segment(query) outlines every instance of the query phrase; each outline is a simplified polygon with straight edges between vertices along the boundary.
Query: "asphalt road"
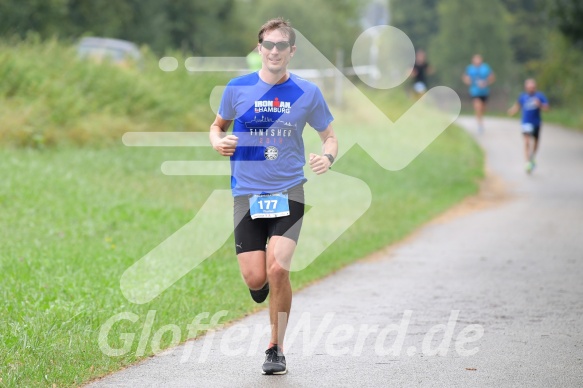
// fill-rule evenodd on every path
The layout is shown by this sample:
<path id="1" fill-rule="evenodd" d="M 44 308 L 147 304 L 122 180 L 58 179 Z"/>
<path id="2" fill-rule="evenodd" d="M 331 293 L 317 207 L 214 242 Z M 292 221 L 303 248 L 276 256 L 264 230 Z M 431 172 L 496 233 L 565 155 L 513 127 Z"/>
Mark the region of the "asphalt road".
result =
<path id="1" fill-rule="evenodd" d="M 486 119 L 486 133 L 476 137 L 486 152 L 490 175 L 480 196 L 473 198 L 431 223 L 397 246 L 352 265 L 295 295 L 286 346 L 289 373 L 283 376 L 264 376 L 260 373 L 264 348 L 268 341 L 268 318 L 265 310 L 205 337 L 188 343 L 93 383 L 90 387 L 358 387 L 427 386 L 452 387 L 515 386 L 534 387 L 583 386 L 583 134 L 544 125 L 537 169 L 530 176 L 523 171 L 522 144 L 517 120 Z M 473 118 L 461 118 L 458 123 L 475 133 Z"/>

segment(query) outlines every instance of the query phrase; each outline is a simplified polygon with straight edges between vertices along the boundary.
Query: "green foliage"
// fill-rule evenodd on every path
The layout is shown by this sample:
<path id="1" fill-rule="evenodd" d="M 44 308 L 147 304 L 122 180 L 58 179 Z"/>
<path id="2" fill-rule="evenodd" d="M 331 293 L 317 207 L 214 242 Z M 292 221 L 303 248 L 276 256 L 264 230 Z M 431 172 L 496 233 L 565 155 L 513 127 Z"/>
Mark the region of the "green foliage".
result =
<path id="1" fill-rule="evenodd" d="M 484 61 L 490 65 L 497 76 L 499 85 L 504 85 L 512 70 L 511 65 L 512 52 L 509 42 L 509 27 L 508 14 L 499 0 L 483 1 L 443 0 L 438 4 L 439 33 L 432 41 L 429 51 L 429 57 L 438 70 L 437 75 L 442 83 L 457 90 L 466 90 L 460 78 L 473 54 L 479 53 L 484 57 Z"/>
<path id="2" fill-rule="evenodd" d="M 136 127 L 142 130 L 170 131 L 179 130 L 206 130 L 213 115 L 208 104 L 208 98 L 213 87 L 226 83 L 226 77 L 209 74 L 193 76 L 188 74 L 181 66 L 175 72 L 164 73 L 158 67 L 158 60 L 145 49 L 143 68 L 124 68 L 78 59 L 74 48 L 62 44 L 55 40 L 45 43 L 29 39 L 13 44 L 0 43 L 0 76 L 4 80 L 0 85 L 0 113 L 2 117 L 0 141 L 17 145 L 40 146 L 69 142 L 80 144 L 118 141 L 121 134 Z M 180 64 L 185 59 L 176 54 Z"/>
<path id="3" fill-rule="evenodd" d="M 270 0 L 249 0 L 243 9 L 250 11 L 245 15 L 253 29 L 253 43 L 258 42 L 256 37 L 261 25 L 269 19 L 280 16 L 290 21 L 295 29 L 299 31 L 321 52 L 334 64 L 337 49 L 343 49 L 346 59 L 349 60 L 353 45 L 361 30 L 359 24 L 359 16 L 363 3 L 356 0 L 323 0 L 316 2 L 309 0 L 299 0 L 291 2 L 274 2 Z"/>
<path id="4" fill-rule="evenodd" d="M 236 0 L 215 0 L 211 2 L 200 0 L 66 0 L 25 0 L 17 2 L 13 0 L 0 0 L 0 36 L 25 36 L 31 32 L 36 33 L 44 39 L 58 36 L 63 39 L 75 39 L 85 34 L 130 40 L 140 44 L 147 44 L 157 53 L 176 48 L 201 55 L 242 55 L 245 51 L 242 47 L 246 41 L 241 31 L 245 26 L 243 21 L 236 14 Z M 216 25 L 229 26 L 218 31 Z"/>
<path id="5" fill-rule="evenodd" d="M 358 19 L 361 3 L 356 0 L 323 0 L 317 3 L 307 0 L 288 2 L 274 2 L 266 0 L 168 0 L 23 0 L 19 2 L 12 0 L 0 0 L 0 37 L 18 36 L 22 38 L 32 32 L 45 39 L 57 36 L 62 39 L 76 39 L 83 35 L 103 36 L 128 40 L 149 46 L 154 52 L 161 54 L 168 50 L 175 49 L 198 55 L 217 56 L 244 56 L 256 45 L 256 32 L 267 19 L 278 16 L 283 16 L 291 20 L 295 27 L 316 44 L 327 57 L 333 60 L 337 48 L 343 48 L 349 53 L 353 43 L 360 30 Z"/>
<path id="6" fill-rule="evenodd" d="M 493 90 L 499 97 L 513 99 L 522 90 L 524 78 L 533 77 L 539 81 L 539 88 L 547 93 L 551 99 L 553 110 L 546 118 L 571 126 L 583 126 L 579 107 L 583 104 L 583 86 L 580 80 L 580 66 L 583 47 L 583 2 L 576 0 L 562 0 L 551 2 L 543 0 L 507 0 L 483 1 L 442 0 L 438 2 L 429 0 L 391 0 L 392 23 L 406 32 L 412 39 L 417 48 L 428 45 L 428 60 L 436 70 L 435 77 L 440 78 L 440 82 L 454 87 L 463 95 L 466 89 L 461 83 L 460 76 L 473 53 L 480 52 L 495 71 L 498 81 Z"/>
<path id="7" fill-rule="evenodd" d="M 544 54 L 544 47 L 543 43 L 548 35 L 550 29 L 548 12 L 545 0 L 502 0 L 510 16 L 510 41 L 514 55 L 514 59 L 517 63 L 522 65 L 526 64 L 530 61 L 540 59 Z"/>
<path id="8" fill-rule="evenodd" d="M 577 44 L 579 48 L 583 47 L 583 3 L 579 0 L 555 0 L 550 7 L 552 15 L 556 21 L 559 29 L 572 43 Z"/>
<path id="9" fill-rule="evenodd" d="M 67 18 L 67 7 L 69 0 L 23 0 L 19 1 L 11 0 L 0 0 L 0 36 L 5 36 L 18 35 L 23 36 L 30 32 L 35 32 L 43 36 L 50 36 L 59 33 Z"/>
<path id="10" fill-rule="evenodd" d="M 583 128 L 583 115 L 580 108 L 583 104 L 583 74 L 580 69 L 583 62 L 583 50 L 575 48 L 567 37 L 556 32 L 551 34 L 544 44 L 544 55 L 542 59 L 530 62 L 528 68 L 529 75 L 536 77 L 539 89 L 547 94 L 553 104 L 561 105 L 566 108 L 571 110 L 570 113 L 573 116 L 570 122 Z M 566 120 L 560 120 L 562 123 Z"/>
<path id="11" fill-rule="evenodd" d="M 243 19 L 236 13 L 239 9 L 234 0 L 216 0 L 212 1 L 190 0 L 175 0 L 166 2 L 166 14 L 170 39 L 168 43 L 169 47 L 178 48 L 187 52 L 193 52 L 199 55 L 217 56 L 224 55 L 243 56 L 247 54 L 247 43 L 249 38 Z"/>
<path id="12" fill-rule="evenodd" d="M 438 19 L 436 16 L 438 0 L 390 0 L 391 14 L 391 25 L 400 29 L 408 35 L 416 49 L 422 49 L 427 50 L 430 43 L 430 38 L 438 32 Z"/>

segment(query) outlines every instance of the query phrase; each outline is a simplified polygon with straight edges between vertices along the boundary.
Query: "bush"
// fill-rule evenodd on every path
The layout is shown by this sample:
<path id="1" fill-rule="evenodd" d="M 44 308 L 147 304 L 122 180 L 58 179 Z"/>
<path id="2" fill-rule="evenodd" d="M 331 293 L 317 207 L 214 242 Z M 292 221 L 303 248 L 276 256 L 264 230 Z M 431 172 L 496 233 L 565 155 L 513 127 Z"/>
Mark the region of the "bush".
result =
<path id="1" fill-rule="evenodd" d="M 574 46 L 562 35 L 556 32 L 549 35 L 545 43 L 545 54 L 543 59 L 528 62 L 528 73 L 536 78 L 539 90 L 543 91 L 549 98 L 553 108 L 559 106 L 563 109 L 560 115 L 569 117 L 557 117 L 559 122 L 572 126 L 583 127 L 583 114 L 580 109 L 583 104 L 583 74 L 580 70 L 583 59 L 583 51 Z"/>
<path id="2" fill-rule="evenodd" d="M 2 121 L 0 129 L 0 143 L 22 146 L 49 146 L 63 143 L 86 144 L 105 144 L 118 140 L 123 133 L 129 130 L 182 131 L 206 131 L 214 115 L 209 108 L 208 101 L 213 86 L 225 84 L 227 78 L 218 74 L 191 75 L 182 67 L 173 72 L 162 72 L 158 66 L 158 60 L 147 48 L 143 49 L 145 59 L 143 68 L 126 69 L 109 64 L 100 64 L 78 58 L 74 47 L 65 45 L 55 40 L 43 42 L 30 38 L 23 41 L 0 43 L 0 110 Z M 183 63 L 184 55 L 173 54 L 179 61 Z"/>

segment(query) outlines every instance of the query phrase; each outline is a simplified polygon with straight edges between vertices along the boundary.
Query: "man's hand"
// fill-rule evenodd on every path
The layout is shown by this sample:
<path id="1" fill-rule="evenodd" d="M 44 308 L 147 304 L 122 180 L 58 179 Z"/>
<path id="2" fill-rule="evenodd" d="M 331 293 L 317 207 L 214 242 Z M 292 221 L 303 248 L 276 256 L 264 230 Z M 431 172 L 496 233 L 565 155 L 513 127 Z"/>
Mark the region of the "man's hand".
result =
<path id="1" fill-rule="evenodd" d="M 517 102 L 514 105 L 507 110 L 507 114 L 510 116 L 513 116 L 519 111 L 520 107 Z"/>
<path id="2" fill-rule="evenodd" d="M 311 168 L 313 172 L 319 175 L 324 173 L 330 169 L 331 163 L 328 157 L 310 153 L 309 158 L 309 163 Z"/>
<path id="3" fill-rule="evenodd" d="M 223 156 L 232 156 L 234 153 L 238 143 L 238 137 L 234 135 L 228 135 L 218 140 L 213 143 L 213 148 L 217 151 Z"/>

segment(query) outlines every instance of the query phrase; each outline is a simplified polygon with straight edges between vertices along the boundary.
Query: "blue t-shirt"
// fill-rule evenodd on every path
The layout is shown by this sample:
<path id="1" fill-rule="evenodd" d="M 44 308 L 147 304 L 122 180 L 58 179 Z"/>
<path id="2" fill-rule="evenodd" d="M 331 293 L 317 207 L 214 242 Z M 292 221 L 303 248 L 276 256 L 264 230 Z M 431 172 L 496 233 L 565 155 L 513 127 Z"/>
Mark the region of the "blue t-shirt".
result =
<path id="1" fill-rule="evenodd" d="M 305 154 L 302 134 L 306 123 L 318 131 L 324 131 L 333 120 L 332 116 L 319 88 L 314 84 L 293 74 L 283 83 L 274 85 L 268 84 L 260 79 L 257 71 L 234 79 L 229 82 L 222 97 L 218 113 L 224 120 L 233 120 L 233 133 L 239 140 L 234 154 L 231 158 L 231 187 L 234 196 L 251 194 L 272 193 L 283 191 L 306 181 L 303 170 L 305 163 Z"/>
<path id="2" fill-rule="evenodd" d="M 483 62 L 480 66 L 476 66 L 472 64 L 468 65 L 466 69 L 466 75 L 470 76 L 471 83 L 469 87 L 469 92 L 471 97 L 475 97 L 488 96 L 490 91 L 488 86 L 483 87 L 479 85 L 479 81 L 486 82 L 492 71 L 489 65 Z"/>
<path id="3" fill-rule="evenodd" d="M 536 102 L 537 98 L 542 104 L 549 104 L 546 96 L 542 93 L 538 91 L 531 95 L 525 92 L 520 95 L 517 101 L 520 106 L 522 110 L 522 122 L 523 124 L 527 123 L 535 126 L 539 126 L 541 122 L 541 108 L 536 106 Z"/>

